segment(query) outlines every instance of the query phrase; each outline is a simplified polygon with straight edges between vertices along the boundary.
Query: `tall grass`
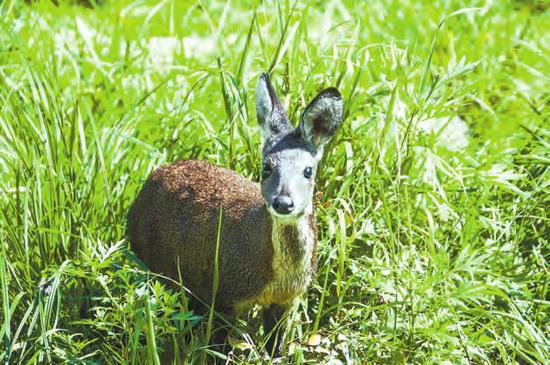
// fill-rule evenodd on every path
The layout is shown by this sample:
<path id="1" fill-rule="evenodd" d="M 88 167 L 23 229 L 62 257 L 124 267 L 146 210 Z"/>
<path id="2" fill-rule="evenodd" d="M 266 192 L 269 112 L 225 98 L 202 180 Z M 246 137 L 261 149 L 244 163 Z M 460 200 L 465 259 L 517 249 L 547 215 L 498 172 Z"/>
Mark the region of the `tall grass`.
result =
<path id="1" fill-rule="evenodd" d="M 0 2 L 0 221 L 1 357 L 5 363 L 192 363 L 221 356 L 209 345 L 214 313 L 203 317 L 187 309 L 188 292 L 164 287 L 127 248 L 125 218 L 129 205 L 149 173 L 160 164 L 195 157 L 227 166 L 257 181 L 260 169 L 260 147 L 252 93 L 260 71 L 269 70 L 294 122 L 308 102 L 322 87 L 336 85 L 344 94 L 345 120 L 336 140 L 329 145 L 318 179 L 319 269 L 312 289 L 291 308 L 285 346 L 287 363 L 543 364 L 548 362 L 548 209 L 549 205 L 548 54 L 548 8 L 542 3 L 527 1 L 488 2 L 346 1 L 163 1 L 17 2 Z M 231 322 L 229 363 L 264 363 L 264 334 L 254 313 Z"/>

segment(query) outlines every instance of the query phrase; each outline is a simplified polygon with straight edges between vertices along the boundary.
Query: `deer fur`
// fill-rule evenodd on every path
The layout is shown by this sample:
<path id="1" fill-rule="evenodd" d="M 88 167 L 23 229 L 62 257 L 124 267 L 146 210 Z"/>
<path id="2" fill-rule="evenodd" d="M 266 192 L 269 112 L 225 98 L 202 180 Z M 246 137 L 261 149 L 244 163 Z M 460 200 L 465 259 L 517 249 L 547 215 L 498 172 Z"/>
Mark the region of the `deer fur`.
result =
<path id="1" fill-rule="evenodd" d="M 316 269 L 317 228 L 313 200 L 314 176 L 326 142 L 334 135 L 342 117 L 342 101 L 339 92 L 333 88 L 323 90 L 306 109 L 297 128 L 292 127 L 267 74 L 261 75 L 256 93 L 256 109 L 262 133 L 263 177 L 259 185 L 231 171 L 203 161 L 187 160 L 160 167 L 150 175 L 129 212 L 128 229 L 131 247 L 151 270 L 177 280 L 181 277 L 185 287 L 206 303 L 212 302 L 216 245 L 221 211 L 221 226 L 218 259 L 218 282 L 214 306 L 225 313 L 237 314 L 245 312 L 257 305 L 264 307 L 264 325 L 266 332 L 271 331 L 280 319 L 286 306 L 295 298 L 306 291 Z M 277 340 L 274 336 L 268 345 L 272 347 Z"/>

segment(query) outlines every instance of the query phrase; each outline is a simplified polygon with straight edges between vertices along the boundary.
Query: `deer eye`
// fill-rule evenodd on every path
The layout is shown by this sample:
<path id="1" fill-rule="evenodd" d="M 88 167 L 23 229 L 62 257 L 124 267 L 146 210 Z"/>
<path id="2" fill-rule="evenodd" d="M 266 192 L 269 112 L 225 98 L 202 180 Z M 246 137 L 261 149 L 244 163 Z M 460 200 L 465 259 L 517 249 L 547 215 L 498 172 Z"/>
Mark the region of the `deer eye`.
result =
<path id="1" fill-rule="evenodd" d="M 263 164 L 262 173 L 262 178 L 265 179 L 269 177 L 272 173 L 272 169 L 270 165 L 268 164 Z"/>
<path id="2" fill-rule="evenodd" d="M 312 169 L 311 167 L 307 167 L 304 171 L 303 174 L 305 178 L 310 179 L 312 176 Z"/>

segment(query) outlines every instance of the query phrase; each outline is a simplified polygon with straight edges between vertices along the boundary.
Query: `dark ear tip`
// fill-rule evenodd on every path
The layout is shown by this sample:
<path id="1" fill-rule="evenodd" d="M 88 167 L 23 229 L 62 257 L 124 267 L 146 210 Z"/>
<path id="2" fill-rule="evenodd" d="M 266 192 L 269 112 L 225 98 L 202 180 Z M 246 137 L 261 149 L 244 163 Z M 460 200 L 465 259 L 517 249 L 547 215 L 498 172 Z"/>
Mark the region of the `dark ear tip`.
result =
<path id="1" fill-rule="evenodd" d="M 333 87 L 329 87 L 321 91 L 319 95 L 321 96 L 330 97 L 332 98 L 341 100 L 342 98 L 341 94 L 337 88 Z"/>

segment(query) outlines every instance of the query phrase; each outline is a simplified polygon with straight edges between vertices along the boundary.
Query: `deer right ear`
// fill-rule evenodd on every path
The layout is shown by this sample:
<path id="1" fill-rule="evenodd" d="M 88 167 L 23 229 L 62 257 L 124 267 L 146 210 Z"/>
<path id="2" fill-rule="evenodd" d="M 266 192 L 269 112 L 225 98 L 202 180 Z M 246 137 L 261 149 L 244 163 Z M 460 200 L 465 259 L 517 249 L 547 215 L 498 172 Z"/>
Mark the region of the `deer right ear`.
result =
<path id="1" fill-rule="evenodd" d="M 285 114 L 284 109 L 271 83 L 269 73 L 262 73 L 259 80 L 256 90 L 256 111 L 259 124 L 260 124 L 262 137 L 264 141 L 268 139 L 272 136 L 286 131 L 290 129 L 290 124 Z"/>
<path id="2" fill-rule="evenodd" d="M 335 88 L 327 88 L 320 92 L 306 108 L 299 124 L 298 129 L 302 137 L 317 147 L 323 147 L 335 134 L 342 119 L 343 109 L 342 97 L 339 91 Z"/>

